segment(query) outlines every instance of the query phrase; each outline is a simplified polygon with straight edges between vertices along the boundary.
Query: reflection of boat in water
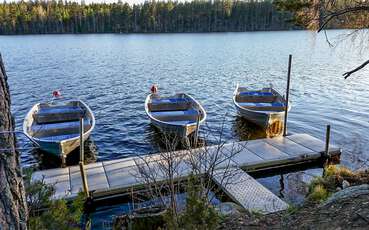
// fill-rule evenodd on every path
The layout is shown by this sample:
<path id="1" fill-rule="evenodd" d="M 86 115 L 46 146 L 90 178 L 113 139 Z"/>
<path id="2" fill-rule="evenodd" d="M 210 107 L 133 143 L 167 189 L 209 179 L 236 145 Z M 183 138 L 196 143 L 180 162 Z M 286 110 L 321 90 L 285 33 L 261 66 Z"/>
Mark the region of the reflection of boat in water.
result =
<path id="1" fill-rule="evenodd" d="M 165 152 L 175 150 L 180 150 L 187 149 L 189 144 L 186 139 L 182 139 L 178 138 L 174 135 L 163 134 L 163 132 L 155 126 L 153 124 L 149 124 L 145 130 L 146 135 L 146 140 L 150 143 L 151 143 L 149 152 Z M 199 145 L 202 145 L 204 143 L 204 139 L 199 136 L 198 141 Z"/>
<path id="2" fill-rule="evenodd" d="M 145 110 L 151 121 L 151 123 L 165 134 L 173 135 L 181 139 L 187 137 L 194 132 L 195 132 L 197 124 L 197 120 L 199 119 L 199 125 L 205 121 L 206 117 L 206 113 L 202 106 L 192 97 L 190 95 L 183 93 L 176 94 L 172 96 L 163 97 L 156 93 L 152 93 L 147 96 L 145 103 Z"/>
<path id="3" fill-rule="evenodd" d="M 39 103 L 33 106 L 26 116 L 23 125 L 23 130 L 25 134 L 39 145 L 41 150 L 59 157 L 66 158 L 66 156 L 80 145 L 79 135 L 80 125 L 79 119 L 83 116 L 84 124 L 84 130 L 83 139 L 86 140 L 94 128 L 95 124 L 95 119 L 93 114 L 89 107 L 83 101 L 77 100 L 79 101 L 71 101 L 63 104 L 45 103 Z"/>
<path id="4" fill-rule="evenodd" d="M 233 96 L 233 101 L 238 112 L 241 116 L 259 126 L 267 130 L 268 134 L 272 136 L 280 135 L 283 130 L 283 120 L 284 118 L 286 101 L 284 97 L 271 87 L 258 90 L 249 90 L 245 87 L 241 87 L 237 86 Z"/>
<path id="5" fill-rule="evenodd" d="M 238 137 L 239 141 L 255 140 L 256 139 L 264 138 L 268 137 L 266 130 L 259 126 L 249 121 L 242 117 L 238 116 L 237 116 L 234 121 L 233 127 L 233 131 L 236 137 Z"/>

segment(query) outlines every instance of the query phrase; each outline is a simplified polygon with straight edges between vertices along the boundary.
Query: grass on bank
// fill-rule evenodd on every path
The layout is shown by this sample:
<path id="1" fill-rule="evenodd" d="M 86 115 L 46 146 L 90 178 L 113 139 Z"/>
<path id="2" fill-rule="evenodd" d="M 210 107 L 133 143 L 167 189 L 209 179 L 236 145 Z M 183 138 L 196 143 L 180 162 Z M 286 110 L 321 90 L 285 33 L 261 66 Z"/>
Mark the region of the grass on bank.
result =
<path id="1" fill-rule="evenodd" d="M 317 177 L 311 182 L 309 186 L 308 199 L 313 202 L 323 202 L 334 193 L 348 186 L 364 184 L 369 182 L 369 172 L 365 171 L 354 172 L 346 167 L 342 166 L 332 165 L 328 165 L 324 170 L 324 175 L 321 177 Z"/>

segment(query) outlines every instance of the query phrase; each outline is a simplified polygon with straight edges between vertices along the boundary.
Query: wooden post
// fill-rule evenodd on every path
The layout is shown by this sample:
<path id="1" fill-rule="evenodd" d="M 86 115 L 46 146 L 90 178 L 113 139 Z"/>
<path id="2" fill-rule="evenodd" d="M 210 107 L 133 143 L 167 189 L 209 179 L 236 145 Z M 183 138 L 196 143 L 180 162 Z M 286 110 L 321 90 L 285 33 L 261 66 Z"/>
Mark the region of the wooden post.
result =
<path id="1" fill-rule="evenodd" d="M 284 119 L 283 136 L 286 136 L 287 134 L 287 119 L 288 115 L 289 97 L 290 84 L 291 66 L 292 60 L 292 56 L 290 53 L 289 57 L 288 68 L 287 82 L 286 97 L 285 114 Z"/>
<path id="2" fill-rule="evenodd" d="M 79 131 L 80 137 L 80 162 L 84 163 L 84 144 L 83 139 L 84 127 L 84 123 L 83 116 L 81 116 L 80 119 L 80 127 Z"/>
<path id="3" fill-rule="evenodd" d="M 199 109 L 198 113 L 196 125 L 196 128 L 194 136 L 194 147 L 197 147 L 198 143 L 198 139 L 199 129 L 201 116 L 201 112 Z"/>
<path id="4" fill-rule="evenodd" d="M 83 142 L 84 125 L 83 116 L 81 116 L 80 119 L 80 160 L 79 164 L 81 176 L 83 184 L 83 188 L 86 196 L 88 198 L 90 197 L 89 192 L 88 184 L 86 174 L 84 168 L 84 140 Z"/>
<path id="5" fill-rule="evenodd" d="M 328 157 L 329 157 L 330 154 L 329 153 L 330 135 L 330 125 L 327 125 L 326 130 L 326 136 L 325 151 L 325 156 Z"/>

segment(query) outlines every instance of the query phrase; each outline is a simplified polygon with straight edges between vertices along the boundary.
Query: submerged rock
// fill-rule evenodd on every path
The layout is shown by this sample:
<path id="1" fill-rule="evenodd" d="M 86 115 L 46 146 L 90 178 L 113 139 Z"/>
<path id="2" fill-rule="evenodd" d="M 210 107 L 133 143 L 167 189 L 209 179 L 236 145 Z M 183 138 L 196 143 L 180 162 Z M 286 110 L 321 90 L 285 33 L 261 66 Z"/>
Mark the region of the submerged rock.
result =
<path id="1" fill-rule="evenodd" d="M 350 183 L 346 180 L 343 180 L 342 183 L 342 188 L 344 189 L 350 187 Z"/>
<path id="2" fill-rule="evenodd" d="M 216 208 L 216 210 L 222 215 L 227 216 L 241 213 L 243 209 L 242 207 L 235 203 L 231 202 L 226 202 L 219 204 Z"/>

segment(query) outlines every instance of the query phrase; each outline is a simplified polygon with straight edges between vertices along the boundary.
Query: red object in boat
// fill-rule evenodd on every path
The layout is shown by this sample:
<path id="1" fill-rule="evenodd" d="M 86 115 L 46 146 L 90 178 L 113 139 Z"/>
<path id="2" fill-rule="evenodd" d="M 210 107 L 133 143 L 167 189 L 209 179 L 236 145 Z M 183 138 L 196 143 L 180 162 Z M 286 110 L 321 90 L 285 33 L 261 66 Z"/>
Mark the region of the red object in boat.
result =
<path id="1" fill-rule="evenodd" d="M 56 98 L 60 97 L 61 95 L 60 91 L 58 90 L 56 90 L 52 92 L 52 96 Z"/>
<path id="2" fill-rule="evenodd" d="M 152 85 L 151 89 L 151 93 L 157 93 L 158 89 L 156 85 L 154 85 L 156 84 Z"/>

